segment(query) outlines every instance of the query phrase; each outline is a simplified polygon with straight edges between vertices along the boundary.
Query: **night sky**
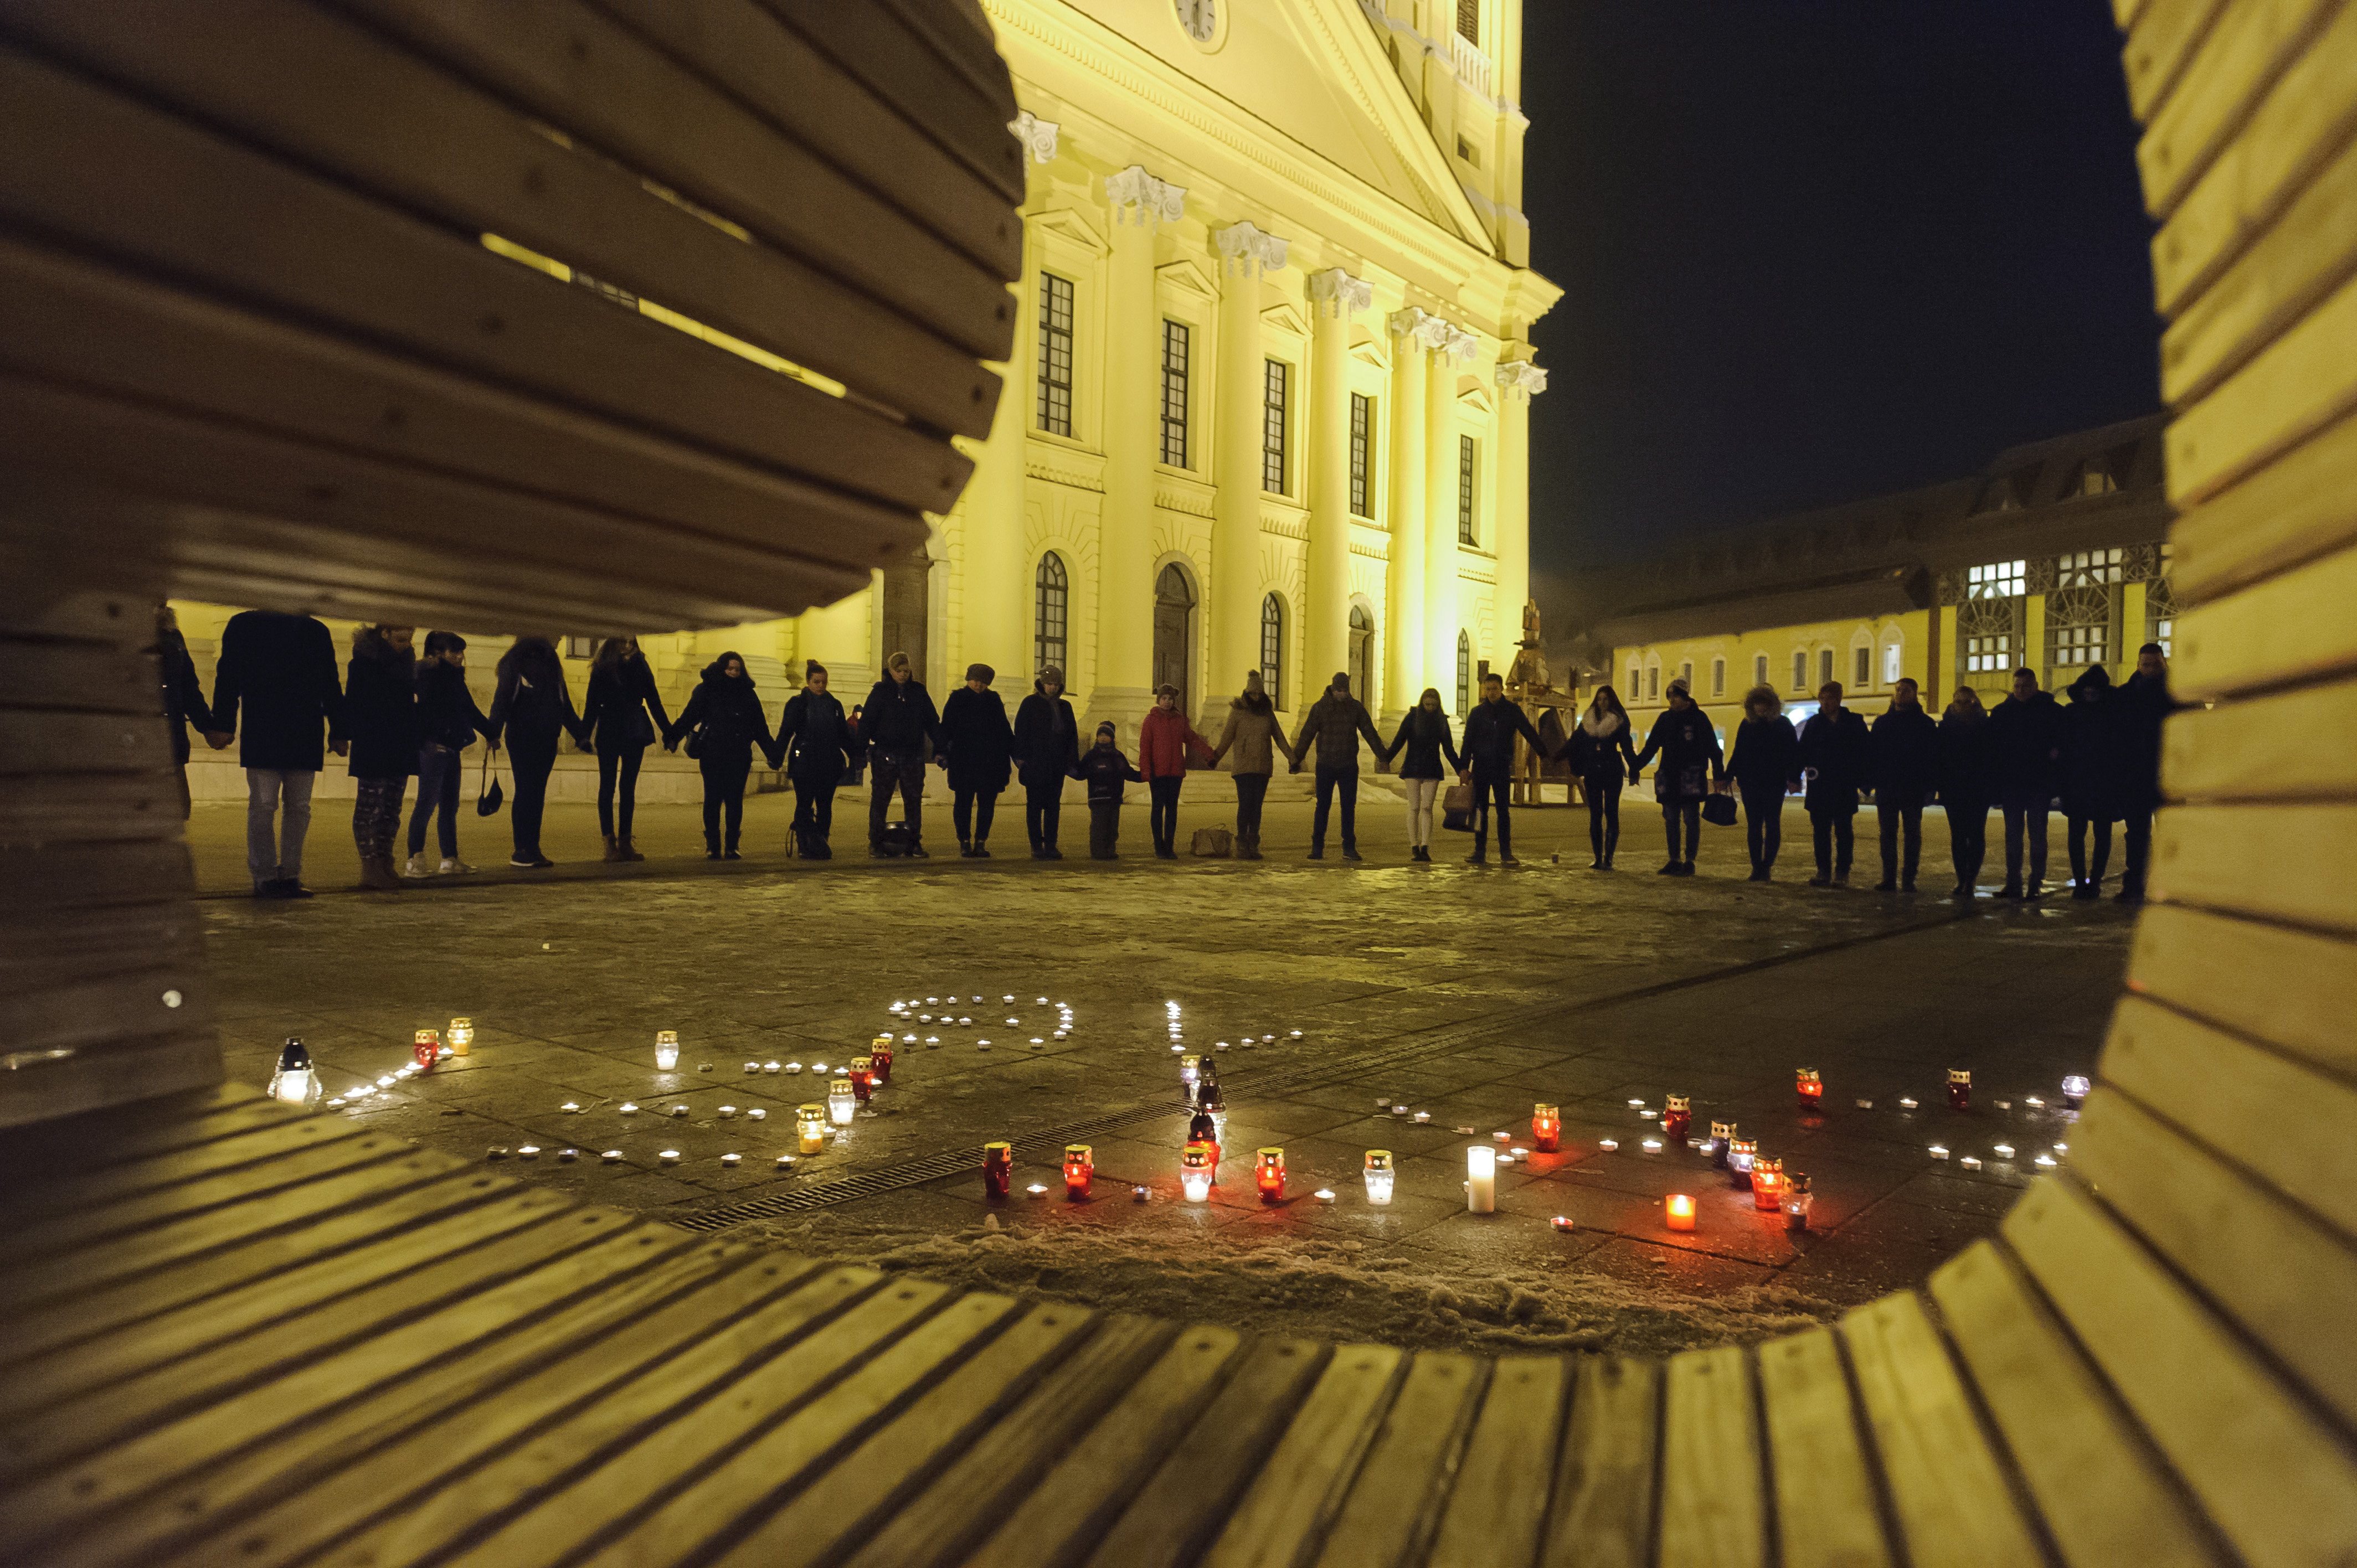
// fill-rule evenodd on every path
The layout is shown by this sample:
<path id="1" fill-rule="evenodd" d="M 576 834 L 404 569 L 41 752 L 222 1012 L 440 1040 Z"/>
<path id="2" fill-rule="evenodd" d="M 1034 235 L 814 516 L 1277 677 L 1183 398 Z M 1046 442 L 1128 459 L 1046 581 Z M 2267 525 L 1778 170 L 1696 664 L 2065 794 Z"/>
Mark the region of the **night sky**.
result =
<path id="1" fill-rule="evenodd" d="M 1552 381 L 1533 416 L 1533 566 L 1543 584 L 1718 528 L 1975 472 L 2001 447 L 2153 411 L 2158 331 L 2117 40 L 2104 0 L 1525 0 L 1528 208 L 1536 266 L 1568 292 L 1534 333 Z"/>

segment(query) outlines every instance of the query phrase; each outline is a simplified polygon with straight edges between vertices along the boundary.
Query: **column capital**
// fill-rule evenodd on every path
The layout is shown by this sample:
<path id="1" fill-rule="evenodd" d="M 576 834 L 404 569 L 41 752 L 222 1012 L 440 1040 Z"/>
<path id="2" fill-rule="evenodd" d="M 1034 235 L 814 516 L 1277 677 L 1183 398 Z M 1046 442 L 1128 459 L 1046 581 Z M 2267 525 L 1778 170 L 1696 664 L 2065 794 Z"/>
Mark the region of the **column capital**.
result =
<path id="1" fill-rule="evenodd" d="M 1059 146 L 1060 124 L 1039 119 L 1031 111 L 1024 110 L 1006 127 L 1029 153 L 1033 162 L 1044 165 L 1055 160 Z"/>
<path id="2" fill-rule="evenodd" d="M 1480 339 L 1478 334 L 1458 326 L 1444 323 L 1447 328 L 1445 338 L 1439 346 L 1439 351 L 1444 358 L 1460 364 L 1469 363 L 1479 357 L 1480 352 Z"/>
<path id="3" fill-rule="evenodd" d="M 1290 242 L 1262 231 L 1247 220 L 1213 232 L 1216 247 L 1228 263 L 1243 269 L 1248 275 L 1279 270 L 1286 265 Z"/>
<path id="4" fill-rule="evenodd" d="M 1519 392 L 1526 397 L 1533 397 L 1544 392 L 1547 387 L 1548 371 L 1528 360 L 1504 360 L 1496 366 L 1496 382 L 1503 390 L 1510 392 Z"/>
<path id="5" fill-rule="evenodd" d="M 1331 314 L 1337 317 L 1348 317 L 1372 305 L 1372 284 L 1352 276 L 1340 268 L 1332 268 L 1311 274 L 1308 279 L 1309 295 L 1313 301 L 1332 306 Z"/>
<path id="6" fill-rule="evenodd" d="M 1388 319 L 1388 328 L 1392 335 L 1402 339 L 1404 349 L 1436 350 L 1446 347 L 1451 328 L 1446 320 L 1412 306 L 1393 313 Z"/>
<path id="7" fill-rule="evenodd" d="M 1184 188 L 1150 175 L 1141 165 L 1135 165 L 1105 177 L 1104 189 L 1117 225 L 1134 209 L 1136 224 L 1149 227 L 1154 221 L 1176 222 L 1183 217 Z"/>

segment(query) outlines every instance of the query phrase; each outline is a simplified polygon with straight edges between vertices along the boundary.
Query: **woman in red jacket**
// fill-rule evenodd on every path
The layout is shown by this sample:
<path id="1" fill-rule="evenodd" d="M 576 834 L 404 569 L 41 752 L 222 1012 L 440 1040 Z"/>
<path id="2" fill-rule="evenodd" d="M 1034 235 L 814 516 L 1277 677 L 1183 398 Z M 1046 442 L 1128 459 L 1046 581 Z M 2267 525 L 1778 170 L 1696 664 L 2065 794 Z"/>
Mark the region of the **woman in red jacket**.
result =
<path id="1" fill-rule="evenodd" d="M 1191 746 L 1209 761 L 1211 745 L 1193 730 L 1178 707 L 1178 690 L 1167 682 L 1157 689 L 1155 707 L 1146 714 L 1140 727 L 1138 769 L 1151 792 L 1150 822 L 1157 858 L 1175 859 L 1176 814 L 1188 761 L 1188 749 Z"/>

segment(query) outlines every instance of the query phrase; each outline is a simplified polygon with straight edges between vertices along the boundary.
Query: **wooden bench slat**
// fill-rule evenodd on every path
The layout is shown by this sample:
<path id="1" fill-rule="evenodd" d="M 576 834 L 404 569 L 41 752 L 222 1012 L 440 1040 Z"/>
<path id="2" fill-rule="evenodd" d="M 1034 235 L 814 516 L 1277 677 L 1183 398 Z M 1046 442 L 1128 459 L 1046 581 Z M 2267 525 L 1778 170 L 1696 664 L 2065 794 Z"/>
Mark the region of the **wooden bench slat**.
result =
<path id="1" fill-rule="evenodd" d="M 931 426 L 980 439 L 988 434 L 999 383 L 970 353 L 834 278 L 770 247 L 748 242 L 651 191 L 627 170 L 539 134 L 530 122 L 407 52 L 336 16 L 294 0 L 246 0 L 200 10 L 148 0 L 111 8 L 102 20 L 85 6 L 32 0 L 9 9 L 0 27 L 300 158 L 476 231 L 496 233 L 871 394 Z M 1013 206 L 972 186 L 930 189 L 919 215 L 1014 230 Z M 777 80 L 791 102 L 871 102 L 856 91 L 827 92 L 840 78 L 790 81 Z M 705 7 L 707 22 L 752 17 L 759 35 L 789 37 L 740 6 Z M 914 147 L 882 153 L 903 168 L 938 150 L 910 136 Z M 698 19 L 694 7 L 666 5 L 658 12 L 683 28 Z"/>
<path id="2" fill-rule="evenodd" d="M 274 1117 L 201 1144 L 111 1165 L 97 1171 L 38 1183 L 27 1196 L 38 1195 L 38 1207 L 43 1214 L 57 1215 L 113 1203 L 125 1198 L 276 1161 L 290 1153 L 368 1134 L 370 1128 L 359 1122 L 332 1113 Z"/>
<path id="3" fill-rule="evenodd" d="M 1501 1357 L 1493 1368 L 1426 1568 L 1494 1568 L 1498 1564 L 1525 1565 L 1535 1563 L 1545 1526 L 1550 1485 L 1562 1440 L 1574 1363 L 1564 1355 L 1512 1355 Z"/>
<path id="4" fill-rule="evenodd" d="M 11 779 L 0 797 L 0 837 L 13 842 L 120 841 L 135 838 L 159 843 L 178 842 L 182 833 L 177 784 L 172 771 L 161 768 L 124 772 L 54 770 Z M 182 944 L 152 935 L 98 955 L 99 962 L 83 969 L 73 963 L 79 955 L 64 943 L 37 955 L 25 952 L 14 939 L 18 923 L 0 918 L 9 940 L 0 952 L 0 984 L 48 973 L 100 972 L 125 967 L 122 954 L 143 947 L 151 953 L 163 947 L 177 949 Z M 184 935 L 194 936 L 194 922 L 183 913 Z M 145 721 L 162 727 L 160 716 Z"/>
<path id="5" fill-rule="evenodd" d="M 2357 418 L 2343 417 L 2229 489 L 2180 513 L 2170 531 L 2174 553 L 2170 575 L 2182 605 L 2195 607 L 2343 548 L 2357 539 Z"/>
<path id="6" fill-rule="evenodd" d="M 1775 1517 L 1783 1568 L 1871 1568 L 1894 1562 L 1882 1530 L 1878 1501 L 1835 1335 L 1829 1326 L 1780 1337 L 1757 1348 L 1758 1370 L 1776 1505 Z"/>
<path id="7" fill-rule="evenodd" d="M 1176 1448 L 1154 1463 L 1151 1477 L 1135 1494 L 1087 1560 L 1092 1568 L 1180 1568 L 1194 1563 L 1286 1433 L 1296 1411 L 1309 1395 L 1332 1353 L 1325 1347 L 1295 1340 L 1265 1340 L 1254 1345 Z"/>
<path id="8" fill-rule="evenodd" d="M 2357 1538 L 2357 1469 L 2342 1444 L 2229 1328 L 2159 1268 L 2137 1243 L 2066 1179 L 2051 1178 L 2037 1183 L 2004 1220 L 2001 1234 L 2229 1543 L 2254 1567 L 2330 1562 Z"/>
<path id="9" fill-rule="evenodd" d="M 1338 1346 L 1319 1379 L 1204 1556 L 1204 1568 L 1289 1568 L 1314 1545 L 1335 1513 L 1372 1443 L 1380 1417 L 1394 1398 L 1407 1358 L 1394 1348 L 1370 1345 Z"/>
<path id="10" fill-rule="evenodd" d="M 0 656 L 7 659 L 12 674 L 11 690 L 0 698 L 0 713 L 51 713 L 86 717 L 156 718 L 158 711 L 158 679 L 153 658 L 122 644 L 82 641 L 18 639 L 0 635 Z M 0 746 L 0 778 L 30 771 L 29 760 Z M 42 758 L 46 769 L 56 768 L 59 758 Z M 72 766 L 81 767 L 83 759 L 75 757 Z"/>
<path id="11" fill-rule="evenodd" d="M 2043 1522 L 2069 1568 L 2101 1568 L 2129 1562 L 2149 1568 L 2215 1568 L 2224 1561 L 2168 1477 L 2167 1471 L 2000 1248 L 1984 1240 L 1933 1272 L 1928 1287 L 1971 1380 L 2001 1434 Z"/>
<path id="12" fill-rule="evenodd" d="M 1142 1317 L 1120 1316 L 1106 1321 L 1011 1411 L 981 1434 L 970 1434 L 921 1489 L 894 1500 L 881 1518 L 874 1517 L 842 1550 L 848 1568 L 924 1568 L 974 1562 L 975 1549 L 1055 1483 L 1041 1477 L 1062 1473 L 1063 1463 L 1099 1435 L 1114 1439 L 1111 1422 L 1099 1419 L 1168 1359 L 1177 1327 Z M 808 1496 L 790 1505 L 790 1511 L 808 1511 Z M 1044 1560 L 1036 1549 L 1025 1561 L 1036 1565 Z M 1210 1359 L 1200 1354 L 1192 1359 L 1199 1367 Z M 886 1441 L 881 1434 L 866 1448 Z"/>
<path id="13" fill-rule="evenodd" d="M 297 1113 L 270 1101 L 250 1086 L 225 1081 L 189 1090 L 12 1130 L 0 1143 L 0 1177 L 13 1183 L 36 1184 L 53 1176 L 83 1172 L 238 1134 L 254 1126 L 285 1121 Z"/>
<path id="14" fill-rule="evenodd" d="M 1426 1350 L 1415 1355 L 1314 1560 L 1323 1568 L 1353 1568 L 1425 1560 L 1424 1547 L 1435 1530 L 1490 1368 L 1479 1357 Z"/>
<path id="15" fill-rule="evenodd" d="M 1706 1563 L 1755 1568 L 1767 1563 L 1767 1508 L 1763 1493 L 1765 1480 L 1749 1359 L 1741 1347 L 1729 1346 L 1674 1355 L 1666 1364 L 1663 1422 L 1660 1552 L 1663 1563 Z"/>
<path id="16" fill-rule="evenodd" d="M 1544 1568 L 1651 1568 L 1652 1562 L 1654 1504 L 1663 1486 L 1659 1444 L 1663 1397 L 1663 1366 L 1649 1360 L 1591 1357 L 1579 1359 L 1543 1557 Z"/>
<path id="17" fill-rule="evenodd" d="M 2177 669 L 2184 671 L 2184 694 L 2190 698 L 2221 698 L 2295 680 L 2330 676 L 2357 664 L 2357 631 L 2336 621 L 2305 629 L 2280 624 L 2277 618 L 2323 612 L 2335 594 L 2357 584 L 2357 549 L 2345 549 L 2193 609 L 2179 618 Z"/>
<path id="18" fill-rule="evenodd" d="M 2337 421 L 2357 402 L 2356 375 L 2334 351 L 2347 340 L 2357 315 L 2357 289 L 2345 282 L 2169 424 L 2165 437 L 2169 500 L 2186 509 L 2250 476 Z"/>
<path id="19" fill-rule="evenodd" d="M 2179 907 L 2154 906 L 2142 912 L 2130 956 L 2129 989 L 2262 1038 L 2274 1049 L 2346 1078 L 2357 1078 L 2357 1042 L 2345 1026 L 2357 1013 L 2357 974 L 2349 943 L 2337 939 Z M 2249 1160 L 2252 1151 L 2237 1148 L 2237 1156 Z"/>
<path id="20" fill-rule="evenodd" d="M 2337 0 L 2242 0 L 2225 7 L 2194 52 L 2169 101 L 2147 117 L 2136 155 L 2148 212 L 2165 220 L 2228 143 L 2245 143 L 2247 120 L 2309 41 L 2316 27 L 2337 8 Z"/>
<path id="21" fill-rule="evenodd" d="M 7 886 L 43 888 L 42 907 L 0 907 L 0 923 L 16 929 L 40 917 L 51 922 L 128 905 L 151 905 L 166 900 L 180 904 L 193 889 L 193 872 L 186 845 L 168 837 L 0 845 L 0 875 L 12 879 Z M 86 878 L 77 883 L 59 880 L 70 874 Z"/>
<path id="22" fill-rule="evenodd" d="M 1112 1406 L 1060 1451 L 985 1541 L 958 1558 L 970 1568 L 1071 1568 L 1101 1536 L 1212 1397 L 1238 1359 L 1243 1338 L 1230 1328 L 1199 1325 L 1186 1327 Z M 884 1531 L 851 1561 L 855 1568 L 897 1568 L 918 1561 L 910 1536 L 926 1533 L 918 1515 Z M 897 1555 L 894 1549 L 906 1541 L 911 1555 Z"/>
<path id="23" fill-rule="evenodd" d="M 981 1459 L 975 1449 L 1000 1449 L 992 1458 L 1045 1457 L 1037 1441 L 999 1444 L 999 1421 L 1088 1342 L 1095 1316 L 1082 1307 L 1053 1304 L 1035 1306 L 840 1458 L 748 1532 L 735 1539 L 716 1562 L 793 1568 L 839 1561 L 896 1519 L 935 1514 L 936 1501 L 925 1486 L 926 1473 Z M 964 1466 L 969 1484 L 980 1480 L 980 1463 Z M 946 1532 L 957 1527 L 953 1511 L 940 1520 Z M 608 1561 L 626 1561 L 622 1549 L 608 1548 Z M 716 1528 L 726 1520 L 723 1511 L 709 1521 Z M 1019 1475 L 1036 1474 L 1034 1465 L 1024 1465 Z"/>
<path id="24" fill-rule="evenodd" d="M 1990 1563 L 2038 1563 L 2042 1554 L 1969 1402 L 1961 1378 L 1917 1296 L 1901 1293 L 1845 1314 L 1839 1324 L 1909 1560 L 1917 1568 L 1982 1568 Z"/>
<path id="25" fill-rule="evenodd" d="M 177 964 L 65 981 L 48 978 L 0 998 L 0 1035 L 17 1051 L 61 1050 L 69 1053 L 68 1062 L 87 1051 L 117 1052 L 160 1040 L 178 1039 L 210 1033 L 212 989 L 199 953 L 192 953 Z"/>
<path id="26" fill-rule="evenodd" d="M 2148 0 L 2135 16 L 2124 56 L 2132 113 L 2140 121 L 2149 121 L 2179 78 L 2188 59 L 2223 8 L 2224 0 Z"/>
<path id="27" fill-rule="evenodd" d="M 2163 779 L 2170 794 L 2201 804 L 2357 796 L 2357 759 L 2338 747 L 2298 744 L 2296 736 L 2357 733 L 2357 682 L 2342 681 L 2173 714 L 2165 725 Z"/>
<path id="28" fill-rule="evenodd" d="M 2282 921 L 2337 934 L 2357 932 L 2357 805 L 2242 804 L 2181 807 L 2164 811 L 2156 819 L 2151 886 L 2157 897 L 2217 912 Z M 2269 866 L 2264 881 L 2249 875 L 2250 865 Z"/>

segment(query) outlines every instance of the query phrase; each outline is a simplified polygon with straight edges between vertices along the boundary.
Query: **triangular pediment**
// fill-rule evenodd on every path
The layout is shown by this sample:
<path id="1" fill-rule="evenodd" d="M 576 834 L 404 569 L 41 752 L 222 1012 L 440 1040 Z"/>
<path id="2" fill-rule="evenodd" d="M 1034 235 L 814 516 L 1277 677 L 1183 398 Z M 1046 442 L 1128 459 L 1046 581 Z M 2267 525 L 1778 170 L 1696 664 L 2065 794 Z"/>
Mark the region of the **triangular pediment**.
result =
<path id="1" fill-rule="evenodd" d="M 1101 256 L 1110 252 L 1110 242 L 1096 214 L 1086 209 L 1069 206 L 1056 206 L 1034 214 L 1028 221 L 1033 229 L 1059 234 L 1078 242 Z"/>
<path id="2" fill-rule="evenodd" d="M 1303 338 L 1310 336 L 1309 324 L 1298 306 L 1287 303 L 1263 309 L 1261 318 L 1264 328 Z"/>
<path id="3" fill-rule="evenodd" d="M 1177 293 L 1206 302 L 1216 303 L 1220 295 L 1215 279 L 1207 268 L 1194 259 L 1183 259 L 1157 267 L 1156 274 L 1157 284 Z"/>

